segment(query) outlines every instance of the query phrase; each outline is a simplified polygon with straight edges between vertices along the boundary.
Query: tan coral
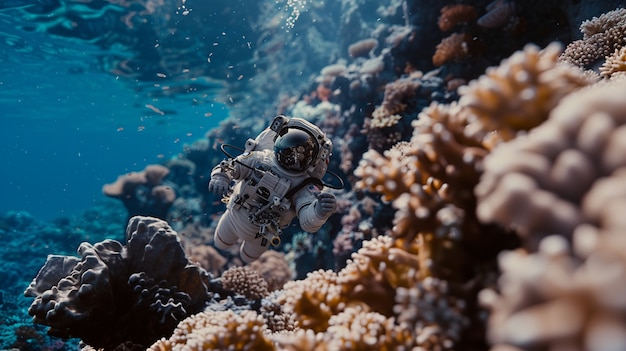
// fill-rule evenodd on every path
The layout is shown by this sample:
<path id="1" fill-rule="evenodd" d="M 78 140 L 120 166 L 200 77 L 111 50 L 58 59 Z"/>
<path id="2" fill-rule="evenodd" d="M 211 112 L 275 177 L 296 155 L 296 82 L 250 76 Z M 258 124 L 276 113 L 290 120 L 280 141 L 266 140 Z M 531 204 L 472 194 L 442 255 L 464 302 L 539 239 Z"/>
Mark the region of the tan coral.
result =
<path id="1" fill-rule="evenodd" d="M 348 48 L 349 57 L 354 58 L 366 56 L 369 56 L 372 51 L 378 46 L 378 40 L 371 38 L 360 40 L 352 44 Z"/>
<path id="2" fill-rule="evenodd" d="M 382 103 L 374 109 L 370 118 L 365 119 L 364 128 L 367 134 L 370 147 L 376 149 L 381 150 L 385 149 L 401 140 L 404 132 L 403 124 L 399 123 L 402 119 L 403 114 L 407 113 L 406 110 L 413 107 L 415 103 L 413 99 L 422 84 L 422 80 L 423 76 L 421 72 L 416 71 L 407 76 L 386 84 Z"/>
<path id="3" fill-rule="evenodd" d="M 466 315 L 466 302 L 450 294 L 447 282 L 432 277 L 428 277 L 409 288 L 399 288 L 396 295 L 396 304 L 394 308 L 397 318 L 397 322 L 402 330 L 410 331 L 413 336 L 414 345 L 429 350 L 434 349 L 451 350 L 458 346 L 463 330 L 469 325 L 469 320 Z"/>
<path id="4" fill-rule="evenodd" d="M 501 251 L 506 245 L 516 246 L 518 241 L 507 232 L 479 222 L 475 214 L 476 199 L 473 190 L 482 175 L 484 158 L 504 147 L 502 141 L 517 137 L 529 131 L 533 132 L 545 124 L 549 114 L 563 97 L 590 83 L 580 69 L 556 63 L 561 47 L 553 45 L 542 51 L 530 45 L 462 90 L 461 102 L 447 106 L 435 104 L 424 110 L 413 124 L 414 134 L 410 141 L 397 144 L 382 153 L 371 151 L 366 152 L 354 174 L 361 178 L 355 188 L 379 192 L 396 210 L 391 238 L 385 245 L 365 246 L 339 275 L 339 281 L 350 300 L 366 301 L 371 308 L 386 315 L 388 306 L 378 302 L 374 305 L 369 301 L 381 301 L 384 295 L 393 296 L 431 278 L 452 283 L 464 281 L 475 274 L 471 267 L 477 263 L 474 256 L 478 251 L 483 258 Z M 567 152 L 554 160 L 556 167 L 553 173 L 538 180 L 562 182 L 564 190 L 575 180 L 590 179 L 579 153 Z M 444 348 L 453 347 L 464 327 L 463 312 L 457 311 L 449 315 L 449 323 L 457 317 L 454 328 L 436 323 L 419 334 L 427 345 L 438 345 Z M 537 163 L 536 158 L 511 157 L 493 165 L 519 164 L 542 174 L 545 162 Z M 527 212 L 511 210 L 512 214 L 535 214 L 538 223 L 552 210 L 559 211 L 545 196 L 534 197 L 527 197 L 543 204 L 546 211 Z M 547 133 L 541 138 L 540 143 L 530 145 L 546 152 L 558 150 L 560 140 Z M 479 317 L 472 315 L 472 332 L 481 330 Z M 554 220 L 566 222 L 575 216 L 566 211 Z M 465 301 L 475 312 L 475 296 L 470 293 Z M 605 140 L 592 136 L 595 129 L 587 127 L 586 140 Z M 448 330 L 457 330 L 456 337 L 443 336 Z M 499 210 L 507 207 L 495 204 L 492 208 Z M 450 297 L 459 298 L 457 291 Z M 507 228 L 519 229 L 517 224 Z M 567 174 L 574 174 L 568 182 Z M 514 197 L 509 204 L 517 204 Z M 621 149 L 616 141 L 615 149 Z M 526 195 L 522 189 L 519 196 Z"/>
<path id="5" fill-rule="evenodd" d="M 395 295 L 395 290 L 399 287 L 407 287 L 412 285 L 419 277 L 420 258 L 417 253 L 418 245 L 413 245 L 408 248 L 400 247 L 401 243 L 395 243 L 389 236 L 379 236 L 371 240 L 363 242 L 363 247 L 353 254 L 346 267 L 338 274 L 337 283 L 340 287 L 343 295 L 350 301 L 360 301 L 365 303 L 373 310 L 388 316 L 392 315 L 393 303 L 389 298 Z"/>
<path id="6" fill-rule="evenodd" d="M 145 167 L 144 172 L 147 184 L 151 186 L 155 186 L 160 184 L 165 177 L 169 174 L 169 170 L 167 167 L 157 164 L 152 164 L 154 165 L 149 165 Z"/>
<path id="7" fill-rule="evenodd" d="M 169 204 L 173 203 L 176 198 L 176 194 L 174 190 L 170 186 L 162 185 L 157 185 L 151 189 L 151 194 L 155 200 L 159 203 L 164 204 Z"/>
<path id="8" fill-rule="evenodd" d="M 276 297 L 283 292 L 272 292 L 268 298 L 261 300 L 261 306 L 260 311 L 265 321 L 268 330 L 274 333 L 285 333 L 294 331 L 298 328 L 293 314 L 287 312 L 282 308 L 282 304 L 278 303 Z"/>
<path id="9" fill-rule="evenodd" d="M 228 290 L 231 290 L 238 294 L 245 296 L 246 298 L 256 300 L 265 297 L 269 294 L 267 282 L 255 271 L 246 266 L 241 266 L 237 267 L 232 267 L 226 270 L 221 276 L 223 287 Z"/>
<path id="10" fill-rule="evenodd" d="M 225 270 L 225 266 L 228 262 L 226 258 L 219 253 L 213 246 L 207 245 L 185 245 L 185 251 L 189 260 L 196 263 L 209 272 L 218 276 Z"/>
<path id="11" fill-rule="evenodd" d="M 325 339 L 324 333 L 320 332 L 317 333 L 310 329 L 298 329 L 291 332 L 277 333 L 271 336 L 280 351 L 299 351 L 303 350 L 314 351 L 331 351 Z"/>
<path id="12" fill-rule="evenodd" d="M 474 201 L 471 189 L 479 180 L 479 164 L 488 151 L 481 145 L 483 136 L 479 134 L 467 136 L 468 123 L 459 112 L 458 106 L 449 107 L 433 104 L 422 112 L 419 119 L 413 122 L 414 134 L 409 142 L 399 143 L 382 154 L 371 150 L 365 153 L 355 173 L 360 178 L 355 187 L 381 193 L 384 200 L 392 201 L 392 205 L 396 209 L 391 236 L 399 241 L 399 245 L 423 245 L 419 253 L 424 261 L 448 255 L 455 258 L 454 266 L 463 260 L 456 261 L 464 255 L 452 254 L 457 249 L 450 241 L 459 240 L 463 230 L 468 237 L 472 235 L 465 224 L 473 210 Z M 450 266 L 429 264 L 420 266 L 425 276 L 431 274 L 429 266 L 447 267 L 436 273 L 447 274 L 453 271 Z"/>
<path id="13" fill-rule="evenodd" d="M 254 271 L 267 282 L 268 290 L 271 291 L 282 289 L 285 283 L 293 279 L 294 273 L 289 266 L 284 254 L 278 251 L 271 250 L 265 252 L 256 260 L 246 266 Z"/>
<path id="14" fill-rule="evenodd" d="M 265 333 L 266 328 L 262 317 L 255 312 L 246 310 L 237 314 L 230 310 L 224 311 L 210 311 L 199 313 L 180 322 L 169 339 L 161 339 L 146 350 L 153 351 L 174 351 L 197 350 L 251 350 L 268 351 L 276 349 Z"/>
<path id="15" fill-rule="evenodd" d="M 284 287 L 284 293 L 276 299 L 283 307 L 284 311 L 293 314 L 296 321 L 299 327 L 319 332 L 326 330 L 328 326 L 328 322 L 331 316 L 336 314 L 342 310 L 345 306 L 345 299 L 342 295 L 340 286 L 337 283 L 337 276 L 335 272 L 319 270 L 309 273 L 305 279 L 286 283 Z"/>
<path id="16" fill-rule="evenodd" d="M 616 49 L 612 55 L 608 56 L 603 64 L 600 68 L 600 75 L 604 78 L 616 78 L 619 76 L 624 77 L 626 74 L 626 47 L 622 47 L 621 49 Z"/>
<path id="17" fill-rule="evenodd" d="M 120 175 L 114 183 L 107 184 L 103 186 L 102 190 L 105 195 L 111 197 L 117 198 L 121 198 L 132 191 L 133 189 L 142 184 L 145 184 L 147 180 L 144 172 L 132 172 L 122 175 Z"/>
<path id="18" fill-rule="evenodd" d="M 603 59 L 622 47 L 626 44 L 626 9 L 620 8 L 601 15 L 590 20 L 585 21 L 581 24 L 580 29 L 583 34 L 583 38 L 569 43 L 559 60 L 568 62 L 583 68 L 590 68 L 597 61 Z"/>
<path id="19" fill-rule="evenodd" d="M 455 27 L 456 25 L 466 23 L 475 20 L 477 16 L 477 14 L 473 6 L 464 4 L 454 4 L 452 5 L 447 5 L 441 8 L 438 23 L 439 28 L 443 31 L 448 31 Z"/>
<path id="20" fill-rule="evenodd" d="M 473 190 L 482 172 L 483 159 L 497 144 L 542 124 L 562 97 L 589 83 L 587 77 L 577 68 L 556 63 L 561 48 L 555 44 L 541 50 L 534 46 L 528 46 L 462 89 L 460 103 L 449 106 L 432 105 L 421 113 L 419 119 L 413 122 L 414 134 L 409 142 L 398 144 L 381 154 L 375 151 L 366 152 L 354 174 L 362 179 L 356 183 L 356 188 L 378 192 L 396 208 L 392 237 L 406 245 L 421 245 L 419 255 L 427 258 L 438 271 L 420 267 L 425 275 L 453 274 L 464 270 L 463 249 L 454 241 L 460 241 L 477 247 L 492 245 L 485 240 L 486 236 L 474 213 L 476 201 Z M 567 207 L 559 206 L 548 196 L 535 196 L 531 202 L 515 201 L 515 196 L 506 204 L 523 210 L 506 212 L 526 216 L 515 219 L 510 218 L 502 219 L 511 228 L 518 229 L 517 223 L 568 223 L 578 214 Z M 564 190 L 570 189 L 567 173 L 572 172 L 586 180 L 585 166 L 575 166 L 580 154 L 570 152 L 557 159 L 555 171 L 552 175 Z M 545 163 L 535 163 L 534 158 L 510 158 L 492 164 L 503 165 L 513 162 L 529 164 L 537 168 Z M 507 211 L 503 203 L 495 197 L 490 207 L 499 211 Z M 514 188 L 510 190 L 521 196 L 530 188 Z M 545 220 L 549 213 L 545 208 L 552 208 L 555 215 L 551 222 Z M 512 180 L 505 183 L 517 186 L 529 186 L 528 182 L 517 183 Z M 533 206 L 539 206 L 536 211 L 528 211 Z M 549 135 L 541 140 L 553 141 Z"/>
<path id="21" fill-rule="evenodd" d="M 399 157 L 388 157 L 395 152 L 391 150 L 385 151 L 385 156 L 374 150 L 367 150 L 354 173 L 359 179 L 356 183 L 357 189 L 369 190 L 383 195 L 383 201 L 392 201 L 398 198 L 401 194 L 409 191 L 409 187 L 415 181 L 414 174 L 409 174 L 408 170 L 410 166 L 410 159 Z M 408 175 L 409 179 L 405 180 Z"/>
<path id="22" fill-rule="evenodd" d="M 369 124 L 370 128 L 380 129 L 393 127 L 395 125 L 401 120 L 402 116 L 395 114 L 390 115 L 385 111 L 381 108 L 376 108 L 372 114 L 372 118 Z"/>
<path id="23" fill-rule="evenodd" d="M 476 23 L 480 26 L 486 28 L 497 28 L 502 27 L 509 23 L 515 14 L 516 13 L 516 9 L 514 0 L 495 0 L 488 4 L 486 10 L 488 11 L 478 19 Z"/>
<path id="24" fill-rule="evenodd" d="M 597 34 L 600 34 L 613 27 L 624 25 L 624 21 L 626 20 L 626 9 L 622 8 L 619 8 L 614 10 L 607 12 L 595 18 L 595 16 L 591 19 L 583 21 L 580 26 L 580 30 L 583 35 L 583 39 L 589 38 Z"/>
<path id="25" fill-rule="evenodd" d="M 486 158 L 484 175 L 475 190 L 479 200 L 477 210 L 480 219 L 487 222 L 497 222 L 507 226 L 513 226 L 527 241 L 530 248 L 535 247 L 542 237 L 556 233 L 569 237 L 579 224 L 587 222 L 595 223 L 597 216 L 590 213 L 587 207 L 581 207 L 583 199 L 599 179 L 609 176 L 626 165 L 626 145 L 624 141 L 626 137 L 626 81 L 618 80 L 614 82 L 599 83 L 592 87 L 583 89 L 564 98 L 551 114 L 549 120 L 525 137 L 503 144 Z"/>
<path id="26" fill-rule="evenodd" d="M 546 120 L 549 113 L 563 96 L 591 83 L 586 75 L 576 68 L 569 65 L 555 63 L 561 51 L 561 45 L 554 43 L 541 50 L 536 46 L 528 44 L 523 51 L 516 52 L 497 67 L 487 69 L 486 73 L 466 86 L 459 88 L 460 97 L 459 104 L 469 115 L 469 120 L 477 118 L 487 131 L 498 130 L 504 140 L 512 139 L 521 131 L 527 131 L 539 125 Z"/>
<path id="27" fill-rule="evenodd" d="M 368 311 L 363 305 L 358 305 L 347 308 L 339 314 L 332 316 L 329 322 L 329 326 L 324 336 L 329 349 L 332 350 L 394 350 L 413 346 L 413 337 L 409 331 L 396 324 L 394 318 L 390 318 L 376 312 Z"/>
<path id="28" fill-rule="evenodd" d="M 564 237 L 550 236 L 542 240 L 538 252 L 531 254 L 521 251 L 509 252 L 501 256 L 500 265 L 502 276 L 499 281 L 499 292 L 492 290 L 484 290 L 480 296 L 482 303 L 490 308 L 488 339 L 494 346 L 494 350 L 507 349 L 523 350 L 552 349 L 566 346 L 569 350 L 593 350 L 608 349 L 626 344 L 626 305 L 623 300 L 626 295 L 626 258 L 623 238 L 615 238 L 610 245 L 597 245 L 592 254 L 583 261 L 571 255 L 571 249 Z M 596 241 L 601 242 L 606 239 L 605 233 L 596 238 L 588 238 L 592 233 L 587 232 L 582 242 Z"/>
<path id="29" fill-rule="evenodd" d="M 374 111 L 372 115 L 372 120 L 369 127 L 376 128 L 381 128 L 390 127 L 396 124 L 401 117 L 399 114 L 405 110 L 410 99 L 415 95 L 416 91 L 421 85 L 420 76 L 419 74 L 399 79 L 385 85 L 385 90 L 382 103 Z"/>
<path id="30" fill-rule="evenodd" d="M 452 61 L 459 61 L 468 57 L 469 53 L 468 40 L 466 34 L 454 33 L 443 39 L 436 47 L 435 52 L 432 58 L 432 61 L 435 66 L 441 66 L 446 63 Z"/>

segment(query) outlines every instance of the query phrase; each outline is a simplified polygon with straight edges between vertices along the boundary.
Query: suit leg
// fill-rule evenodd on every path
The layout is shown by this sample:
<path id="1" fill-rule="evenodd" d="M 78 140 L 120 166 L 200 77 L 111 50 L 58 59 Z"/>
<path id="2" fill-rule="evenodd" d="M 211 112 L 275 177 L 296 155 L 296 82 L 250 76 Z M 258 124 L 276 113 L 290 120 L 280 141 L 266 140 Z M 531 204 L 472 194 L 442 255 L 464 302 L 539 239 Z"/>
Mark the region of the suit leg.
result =
<path id="1" fill-rule="evenodd" d="M 233 224 L 232 217 L 233 215 L 230 210 L 226 210 L 220 219 L 216 227 L 214 235 L 214 245 L 218 248 L 222 250 L 226 250 L 228 249 L 237 242 L 238 238 L 236 234 L 236 229 Z"/>
<path id="2" fill-rule="evenodd" d="M 249 263 L 259 258 L 264 252 L 268 250 L 269 246 L 268 240 L 263 237 L 261 237 L 251 241 L 245 240 L 242 242 L 240 250 L 240 255 L 242 259 L 245 263 Z"/>

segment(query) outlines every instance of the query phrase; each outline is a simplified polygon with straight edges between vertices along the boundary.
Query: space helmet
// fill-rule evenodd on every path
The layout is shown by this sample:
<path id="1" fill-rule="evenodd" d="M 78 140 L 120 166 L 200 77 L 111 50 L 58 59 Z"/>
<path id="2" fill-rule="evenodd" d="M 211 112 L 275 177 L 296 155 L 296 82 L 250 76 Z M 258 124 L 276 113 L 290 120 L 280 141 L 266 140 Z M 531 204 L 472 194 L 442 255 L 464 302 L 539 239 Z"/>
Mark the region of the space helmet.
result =
<path id="1" fill-rule="evenodd" d="M 279 166 L 288 171 L 297 172 L 303 172 L 313 165 L 317 159 L 319 151 L 319 144 L 311 133 L 303 129 L 296 127 L 288 127 L 281 130 L 277 136 L 274 143 L 274 153 Z"/>

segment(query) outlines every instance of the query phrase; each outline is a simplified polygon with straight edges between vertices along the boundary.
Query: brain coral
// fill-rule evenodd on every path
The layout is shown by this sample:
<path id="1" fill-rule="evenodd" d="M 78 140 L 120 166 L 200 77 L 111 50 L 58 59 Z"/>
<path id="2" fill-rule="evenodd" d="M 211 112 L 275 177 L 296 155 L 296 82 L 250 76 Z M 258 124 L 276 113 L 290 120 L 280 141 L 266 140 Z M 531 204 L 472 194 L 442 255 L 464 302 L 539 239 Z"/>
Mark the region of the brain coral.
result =
<path id="1" fill-rule="evenodd" d="M 80 258 L 57 256 L 50 256 L 36 277 L 25 292 L 26 296 L 35 298 L 29 309 L 36 323 L 50 326 L 49 333 L 63 338 L 78 337 L 88 344 L 97 348 L 113 349 L 118 345 L 128 341 L 140 345 L 148 346 L 161 337 L 170 334 L 178 322 L 191 314 L 201 311 L 209 297 L 206 285 L 208 274 L 187 260 L 176 234 L 165 221 L 154 218 L 137 216 L 130 219 L 127 229 L 127 246 L 113 240 L 108 240 L 92 245 L 84 242 L 79 248 Z"/>
<path id="2" fill-rule="evenodd" d="M 611 176 L 626 165 L 626 99 L 626 81 L 618 80 L 613 82 L 601 83 L 572 94 L 563 99 L 550 115 L 549 120 L 524 137 L 518 138 L 497 148 L 485 159 L 485 172 L 476 190 L 479 200 L 477 212 L 481 220 L 488 222 L 493 221 L 515 228 L 527 241 L 530 247 L 536 247 L 541 238 L 550 234 L 560 234 L 569 238 L 577 226 L 583 223 L 597 224 L 600 220 L 600 213 L 590 204 L 599 202 L 592 200 L 590 189 L 599 187 L 599 181 Z"/>

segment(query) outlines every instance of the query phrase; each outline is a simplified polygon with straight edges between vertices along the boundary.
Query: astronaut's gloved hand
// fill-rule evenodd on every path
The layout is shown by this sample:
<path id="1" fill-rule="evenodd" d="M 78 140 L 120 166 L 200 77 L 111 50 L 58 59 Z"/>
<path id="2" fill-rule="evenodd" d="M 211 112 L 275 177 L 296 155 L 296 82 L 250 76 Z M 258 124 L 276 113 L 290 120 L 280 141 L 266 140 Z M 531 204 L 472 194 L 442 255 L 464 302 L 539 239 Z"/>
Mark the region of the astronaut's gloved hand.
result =
<path id="1" fill-rule="evenodd" d="M 319 217 L 326 218 L 336 211 L 337 207 L 337 203 L 335 195 L 331 193 L 322 192 L 318 195 L 317 199 L 317 203 L 315 205 L 315 212 Z"/>
<path id="2" fill-rule="evenodd" d="M 214 174 L 209 182 L 208 189 L 211 192 L 215 193 L 216 195 L 223 196 L 227 194 L 229 187 L 230 179 L 229 181 L 228 177 L 222 174 Z"/>

